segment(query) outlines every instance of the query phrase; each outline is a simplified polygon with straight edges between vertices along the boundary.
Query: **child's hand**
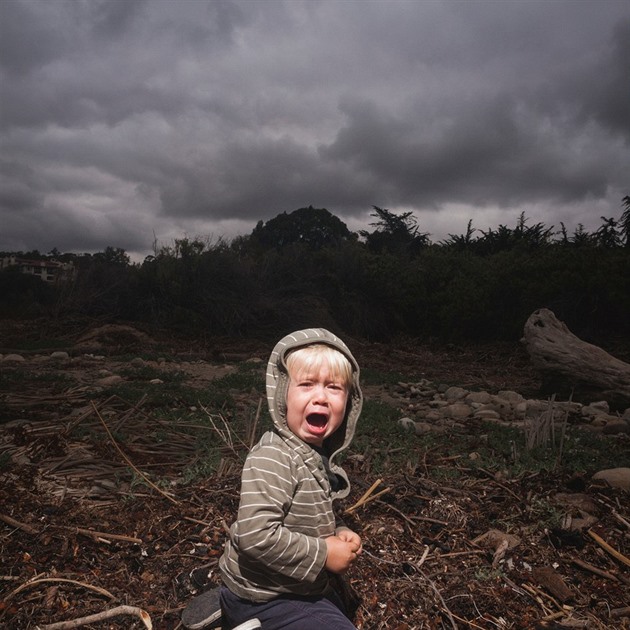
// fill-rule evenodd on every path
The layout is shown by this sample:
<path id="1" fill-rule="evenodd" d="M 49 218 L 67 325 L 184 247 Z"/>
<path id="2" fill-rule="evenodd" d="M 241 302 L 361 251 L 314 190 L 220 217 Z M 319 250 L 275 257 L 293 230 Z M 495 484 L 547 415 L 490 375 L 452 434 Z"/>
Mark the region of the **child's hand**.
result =
<path id="1" fill-rule="evenodd" d="M 360 554 L 362 550 L 362 542 L 360 536 L 356 533 L 349 529 L 345 528 L 338 531 L 337 536 L 342 540 L 346 542 L 355 544 L 357 546 L 356 555 Z"/>
<path id="2" fill-rule="evenodd" d="M 361 542 L 359 536 L 349 530 L 343 530 L 336 536 L 331 536 L 325 539 L 327 549 L 326 568 L 332 572 L 340 574 L 345 572 L 356 559 L 361 551 Z"/>

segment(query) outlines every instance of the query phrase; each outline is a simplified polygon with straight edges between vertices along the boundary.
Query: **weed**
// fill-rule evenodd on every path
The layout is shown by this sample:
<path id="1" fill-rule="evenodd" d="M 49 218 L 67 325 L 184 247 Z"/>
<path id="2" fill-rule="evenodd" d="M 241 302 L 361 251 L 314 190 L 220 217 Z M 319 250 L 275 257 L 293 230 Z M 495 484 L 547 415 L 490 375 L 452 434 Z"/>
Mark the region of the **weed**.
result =
<path id="1" fill-rule="evenodd" d="M 384 472 L 392 468 L 401 469 L 415 469 L 422 446 L 415 440 L 410 438 L 409 433 L 397 424 L 397 420 L 400 414 L 397 409 L 384 403 L 365 400 L 352 447 L 353 452 L 362 453 L 369 461 L 370 468 L 376 473 Z"/>
<path id="2" fill-rule="evenodd" d="M 173 383 L 182 383 L 186 377 L 185 372 L 164 371 L 151 366 L 146 365 L 137 368 L 133 367 L 120 370 L 120 375 L 128 379 L 136 381 L 148 381 L 156 379 L 159 379 L 164 382 Z"/>
<path id="3" fill-rule="evenodd" d="M 214 386 L 219 389 L 236 389 L 242 391 L 255 391 L 263 395 L 265 390 L 265 373 L 260 364 L 245 362 L 238 365 L 238 371 L 226 375 L 214 381 Z"/>
<path id="4" fill-rule="evenodd" d="M 181 482 L 184 486 L 197 482 L 199 479 L 211 477 L 215 474 L 219 467 L 222 457 L 220 449 L 216 448 L 206 450 L 206 452 L 199 455 L 192 464 L 186 467 L 182 473 Z"/>
<path id="5" fill-rule="evenodd" d="M 560 526 L 563 514 L 553 505 L 543 498 L 537 497 L 533 497 L 527 508 L 527 511 L 532 519 L 538 521 L 538 528 L 541 530 L 556 528 Z"/>
<path id="6" fill-rule="evenodd" d="M 482 582 L 495 581 L 503 576 L 503 572 L 499 567 L 492 568 L 488 566 L 480 566 L 475 569 L 474 576 L 477 581 Z"/>
<path id="7" fill-rule="evenodd" d="M 424 377 L 417 375 L 404 374 L 400 372 L 382 372 L 382 371 L 370 368 L 363 368 L 361 371 L 361 383 L 364 385 L 395 385 L 401 382 L 419 382 Z"/>
<path id="8" fill-rule="evenodd" d="M 39 372 L 24 368 L 16 368 L 18 369 L 4 370 L 1 371 L 2 378 L 0 380 L 0 391 L 6 390 L 13 391 L 15 383 L 22 385 L 30 383 L 39 385 L 50 384 L 56 385 L 58 390 L 69 385 L 68 384 L 76 382 L 71 376 L 63 373 L 53 372 Z"/>
<path id="9" fill-rule="evenodd" d="M 7 453 L 0 453 L 0 470 L 2 470 L 9 467 L 9 465 L 11 462 L 11 456 Z"/>
<path id="10" fill-rule="evenodd" d="M 438 481 L 451 482 L 455 480 L 459 480 L 461 478 L 462 474 L 460 470 L 454 467 L 444 466 L 438 466 L 431 469 L 431 477 L 434 481 Z"/>

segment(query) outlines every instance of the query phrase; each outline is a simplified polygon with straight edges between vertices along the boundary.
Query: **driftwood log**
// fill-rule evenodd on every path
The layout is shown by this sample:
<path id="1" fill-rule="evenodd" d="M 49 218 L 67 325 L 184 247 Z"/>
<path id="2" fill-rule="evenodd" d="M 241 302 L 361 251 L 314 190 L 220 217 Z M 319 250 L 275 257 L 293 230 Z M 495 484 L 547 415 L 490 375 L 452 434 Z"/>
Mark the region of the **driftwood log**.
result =
<path id="1" fill-rule="evenodd" d="M 577 392 L 597 393 L 614 403 L 624 404 L 630 401 L 630 365 L 614 357 L 599 347 L 581 340 L 571 332 L 565 324 L 557 319 L 552 311 L 545 309 L 538 309 L 529 317 L 524 327 L 524 335 L 522 339 L 534 368 L 539 371 L 549 387 L 551 383 L 564 383 Z"/>

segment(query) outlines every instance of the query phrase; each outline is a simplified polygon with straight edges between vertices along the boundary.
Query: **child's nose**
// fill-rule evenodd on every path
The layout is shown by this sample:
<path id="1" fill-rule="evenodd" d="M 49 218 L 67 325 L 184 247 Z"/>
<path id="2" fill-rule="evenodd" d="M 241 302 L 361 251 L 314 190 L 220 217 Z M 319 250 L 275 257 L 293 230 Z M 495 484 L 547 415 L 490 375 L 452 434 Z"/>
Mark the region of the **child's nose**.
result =
<path id="1" fill-rule="evenodd" d="M 319 386 L 315 388 L 314 393 L 314 401 L 319 402 L 326 402 L 328 398 L 328 395 L 327 390 L 325 386 Z"/>

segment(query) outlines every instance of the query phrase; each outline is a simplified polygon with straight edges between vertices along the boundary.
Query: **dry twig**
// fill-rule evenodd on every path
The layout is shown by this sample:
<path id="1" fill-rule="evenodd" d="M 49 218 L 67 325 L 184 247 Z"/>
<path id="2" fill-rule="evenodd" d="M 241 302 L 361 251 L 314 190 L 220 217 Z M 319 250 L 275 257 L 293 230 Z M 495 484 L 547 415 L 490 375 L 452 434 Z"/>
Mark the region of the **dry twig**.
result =
<path id="1" fill-rule="evenodd" d="M 29 525 L 16 520 L 9 516 L 8 515 L 0 514 L 0 521 L 4 522 L 12 527 L 22 530 L 29 534 L 34 535 L 40 534 L 38 530 Z"/>
<path id="2" fill-rule="evenodd" d="M 625 556 L 615 549 L 589 528 L 588 533 L 595 541 L 598 544 L 606 551 L 615 558 L 624 564 L 630 567 L 630 559 Z"/>
<path id="3" fill-rule="evenodd" d="M 118 445 L 93 401 L 91 401 L 93 409 L 106 431 L 110 440 L 128 465 L 151 487 L 174 504 L 179 505 L 178 501 L 163 491 L 152 482 L 133 464 Z"/>
<path id="4" fill-rule="evenodd" d="M 37 630 L 69 630 L 115 617 L 124 615 L 137 616 L 148 630 L 152 630 L 153 626 L 149 614 L 141 608 L 127 605 L 122 605 L 111 609 L 77 619 L 59 622 L 48 625 L 36 626 Z"/>
<path id="5" fill-rule="evenodd" d="M 20 592 L 26 589 L 39 584 L 52 582 L 57 583 L 65 583 L 77 585 L 105 596 L 111 599 L 116 598 L 113 594 L 102 588 L 78 581 L 65 578 L 40 578 L 41 574 L 21 585 L 9 593 L 5 598 L 5 602 L 12 598 Z"/>
<path id="6" fill-rule="evenodd" d="M 573 558 L 572 561 L 574 564 L 586 570 L 606 579 L 609 579 L 613 581 L 619 581 L 615 575 L 608 572 L 604 570 L 598 568 L 588 563 L 577 558 Z"/>
<path id="7" fill-rule="evenodd" d="M 347 508 L 344 513 L 348 514 L 354 511 L 360 507 L 371 501 L 376 499 L 391 489 L 389 487 L 379 491 L 378 493 L 374 494 L 373 493 L 378 486 L 382 483 L 382 479 L 379 479 L 372 484 L 372 485 L 360 498 L 355 504 Z"/>
<path id="8" fill-rule="evenodd" d="M 137 538 L 129 536 L 109 533 L 97 531 L 76 527 L 68 527 L 64 528 L 88 536 L 121 541 L 134 543 L 137 544 L 143 544 L 142 539 Z"/>

